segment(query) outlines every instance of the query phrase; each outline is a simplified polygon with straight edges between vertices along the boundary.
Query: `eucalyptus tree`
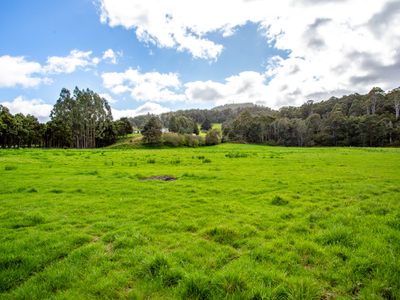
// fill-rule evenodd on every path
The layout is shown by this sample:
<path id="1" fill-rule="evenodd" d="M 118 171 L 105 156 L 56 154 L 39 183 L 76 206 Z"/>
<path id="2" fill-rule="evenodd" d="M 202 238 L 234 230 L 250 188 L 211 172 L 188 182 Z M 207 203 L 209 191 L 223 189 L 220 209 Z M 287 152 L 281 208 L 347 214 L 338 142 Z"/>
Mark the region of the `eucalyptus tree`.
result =
<path id="1" fill-rule="evenodd" d="M 114 128 L 112 122 L 112 117 L 111 108 L 106 99 L 102 98 L 96 93 L 88 89 L 82 90 L 76 87 L 72 97 L 69 90 L 63 88 L 55 105 L 51 113 L 51 121 L 55 123 L 51 124 L 57 127 L 57 132 L 64 132 L 68 133 L 66 139 L 72 135 L 72 142 L 71 146 L 77 148 L 94 148 L 101 144 L 103 145 L 105 140 L 110 140 L 110 136 L 115 136 Z M 64 128 L 59 128 L 61 126 Z"/>
<path id="2" fill-rule="evenodd" d="M 8 147 L 15 146 L 15 141 L 17 133 L 16 130 L 16 125 L 14 116 L 12 115 L 7 107 L 0 105 L 0 146 L 3 147 Z"/>

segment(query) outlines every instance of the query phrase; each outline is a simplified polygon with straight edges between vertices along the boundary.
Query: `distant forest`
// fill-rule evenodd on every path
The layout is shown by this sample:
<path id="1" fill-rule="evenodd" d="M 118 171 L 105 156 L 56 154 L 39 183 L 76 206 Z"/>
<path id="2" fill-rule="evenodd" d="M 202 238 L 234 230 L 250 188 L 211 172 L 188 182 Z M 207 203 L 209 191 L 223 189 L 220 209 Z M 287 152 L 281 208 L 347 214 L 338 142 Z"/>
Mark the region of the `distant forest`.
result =
<path id="1" fill-rule="evenodd" d="M 319 102 L 308 101 L 299 107 L 283 107 L 278 110 L 273 110 L 267 107 L 250 104 L 237 104 L 221 106 L 210 110 L 191 109 L 161 114 L 160 119 L 164 127 L 168 127 L 171 117 L 184 116 L 193 120 L 199 124 L 206 122 L 215 123 L 222 123 L 223 141 L 246 143 L 293 146 L 400 146 L 400 87 L 386 93 L 381 88 L 375 87 L 367 95 L 351 94 L 340 98 L 332 97 L 328 100 Z M 129 119 L 132 125 L 141 129 L 150 116 L 146 115 Z"/>
<path id="2" fill-rule="evenodd" d="M 209 130 L 212 123 L 222 123 L 222 142 L 233 142 L 293 146 L 400 146 L 400 87 L 386 93 L 380 88 L 374 87 L 367 95 L 353 94 L 320 102 L 308 101 L 299 107 L 283 107 L 277 110 L 251 104 L 232 104 L 209 109 L 194 109 L 165 113 L 158 116 L 161 126 L 179 134 L 194 135 L 199 134 L 198 124 L 205 131 Z M 29 147 L 82 148 L 91 148 L 102 147 L 113 144 L 119 136 L 123 136 L 138 130 L 148 129 L 148 122 L 153 116 L 149 114 L 114 121 L 108 101 L 91 90 L 81 90 L 77 88 L 72 92 L 63 88 L 50 116 L 50 121 L 44 124 L 39 122 L 34 116 L 20 114 L 12 115 L 6 107 L 0 105 L 0 148 Z"/>

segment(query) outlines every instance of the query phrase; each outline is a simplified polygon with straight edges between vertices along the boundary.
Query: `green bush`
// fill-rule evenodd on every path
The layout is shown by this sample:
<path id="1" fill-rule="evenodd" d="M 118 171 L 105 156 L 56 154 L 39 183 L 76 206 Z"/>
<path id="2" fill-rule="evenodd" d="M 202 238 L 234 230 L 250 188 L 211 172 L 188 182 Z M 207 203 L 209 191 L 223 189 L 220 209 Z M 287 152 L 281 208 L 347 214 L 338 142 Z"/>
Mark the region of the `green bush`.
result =
<path id="1" fill-rule="evenodd" d="M 218 129 L 213 129 L 209 130 L 206 136 L 205 141 L 206 145 L 216 145 L 221 143 L 222 135 L 221 131 Z"/>
<path id="2" fill-rule="evenodd" d="M 169 133 L 164 133 L 162 137 L 163 143 L 165 145 L 173 147 L 177 147 L 184 146 L 185 142 L 184 136 L 180 134 L 171 132 Z"/>
<path id="3" fill-rule="evenodd" d="M 205 141 L 203 137 L 195 135 L 185 135 L 185 138 L 186 146 L 191 147 L 196 147 L 203 146 L 205 143 Z"/>
<path id="4" fill-rule="evenodd" d="M 172 147 L 181 147 L 185 146 L 190 147 L 194 147 L 203 146 L 205 143 L 204 138 L 202 137 L 190 134 L 182 134 L 171 132 L 169 133 L 164 133 L 162 139 L 164 145 Z"/>

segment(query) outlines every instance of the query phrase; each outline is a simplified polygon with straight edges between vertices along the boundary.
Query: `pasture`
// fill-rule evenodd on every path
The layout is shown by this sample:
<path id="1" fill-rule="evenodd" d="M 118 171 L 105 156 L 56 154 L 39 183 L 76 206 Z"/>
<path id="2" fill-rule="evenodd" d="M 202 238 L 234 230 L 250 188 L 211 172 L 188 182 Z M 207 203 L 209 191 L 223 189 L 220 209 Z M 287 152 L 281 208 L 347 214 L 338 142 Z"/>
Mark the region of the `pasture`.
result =
<path id="1" fill-rule="evenodd" d="M 377 148 L 291 148 L 248 145 L 222 144 L 214 147 L 163 149 L 25 150 L 0 150 L 0 299 L 108 299 L 112 298 L 149 299 L 400 299 L 400 150 Z M 140 179 L 162 175 L 174 176 L 178 180 L 166 181 Z"/>

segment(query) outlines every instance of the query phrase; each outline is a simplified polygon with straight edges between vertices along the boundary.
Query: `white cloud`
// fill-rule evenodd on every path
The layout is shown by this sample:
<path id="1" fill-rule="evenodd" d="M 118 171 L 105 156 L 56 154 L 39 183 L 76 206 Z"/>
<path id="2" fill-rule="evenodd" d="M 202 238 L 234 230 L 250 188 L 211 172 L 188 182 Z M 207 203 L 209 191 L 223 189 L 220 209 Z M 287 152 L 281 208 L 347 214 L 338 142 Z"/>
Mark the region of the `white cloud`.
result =
<path id="1" fill-rule="evenodd" d="M 210 102 L 214 104 L 221 105 L 228 103 L 255 102 L 263 101 L 268 95 L 266 91 L 267 87 L 265 83 L 266 79 L 264 75 L 256 72 L 248 71 L 246 72 L 242 72 L 237 75 L 226 78 L 224 83 L 222 83 L 211 81 L 201 81 L 189 82 L 184 85 L 186 89 L 185 94 L 189 102 Z"/>
<path id="2" fill-rule="evenodd" d="M 107 49 L 109 50 L 104 51 L 102 58 L 103 60 L 107 60 L 108 61 L 112 64 L 117 64 L 118 60 L 118 57 L 122 56 L 122 53 L 113 51 L 112 49 Z"/>
<path id="3" fill-rule="evenodd" d="M 138 115 L 141 115 L 149 113 L 154 114 L 159 114 L 170 111 L 170 109 L 162 106 L 159 104 L 150 102 L 146 102 L 146 103 L 134 109 L 128 110 L 130 109 L 124 110 L 112 109 L 114 120 L 117 120 L 123 117 L 134 117 Z"/>
<path id="4" fill-rule="evenodd" d="M 44 82 L 48 82 L 48 79 L 40 76 L 41 70 L 41 65 L 36 62 L 27 61 L 23 56 L 14 57 L 6 55 L 0 57 L 0 88 L 5 88 L 14 87 L 18 85 L 26 88 L 29 87 L 35 87 L 39 85 Z"/>
<path id="5" fill-rule="evenodd" d="M 102 76 L 104 86 L 115 94 L 119 94 L 127 92 L 131 94 L 132 98 L 138 101 L 153 101 L 157 102 L 164 101 L 181 101 L 185 99 L 185 96 L 177 92 L 181 85 L 178 75 L 174 73 L 166 73 L 152 72 L 142 73 L 135 69 L 130 69 L 120 73 L 117 72 L 103 73 Z"/>
<path id="6" fill-rule="evenodd" d="M 166 102 L 182 101 L 196 103 L 207 102 L 218 105 L 229 103 L 248 102 L 261 102 L 268 97 L 266 81 L 266 75 L 256 72 L 250 71 L 242 72 L 235 76 L 231 76 L 225 79 L 223 83 L 212 81 L 198 81 L 188 82 L 182 85 L 177 74 L 171 73 L 163 74 L 156 72 L 141 73 L 137 70 L 129 69 L 121 73 L 102 73 L 103 83 L 104 87 L 108 89 L 115 94 L 130 93 L 132 98 L 137 101 Z M 111 95 L 103 94 L 106 99 L 111 99 Z"/>
<path id="7" fill-rule="evenodd" d="M 34 61 L 29 61 L 23 56 L 12 56 L 8 55 L 0 56 L 0 88 L 9 88 L 19 86 L 26 88 L 36 87 L 44 83 L 50 83 L 53 81 L 46 76 L 64 73 L 72 73 L 79 68 L 85 68 L 94 67 L 102 61 L 107 60 L 114 64 L 117 62 L 117 58 L 122 55 L 120 52 L 114 52 L 111 48 L 105 51 L 102 58 L 92 56 L 92 51 L 82 51 L 74 49 L 66 56 L 54 56 L 48 57 L 46 64 L 44 65 Z"/>
<path id="8" fill-rule="evenodd" d="M 300 104 L 310 98 L 319 99 L 350 92 L 367 92 L 374 84 L 386 89 L 398 86 L 398 76 L 400 69 L 400 0 L 367 1 L 363 0 L 307 0 L 301 1 L 285 0 L 279 1 L 245 0 L 204 0 L 200 1 L 172 0 L 161 1 L 155 0 L 100 0 L 101 10 L 101 21 L 112 26 L 122 26 L 128 29 L 134 29 L 139 40 L 160 46 L 190 52 L 193 57 L 215 60 L 222 52 L 223 46 L 209 39 L 209 34 L 217 31 L 222 32 L 225 37 L 235 33 L 235 28 L 249 22 L 256 23 L 265 34 L 266 42 L 277 49 L 289 51 L 288 57 L 275 58 L 264 74 L 259 75 L 267 79 L 264 87 L 258 86 L 266 95 L 263 101 L 270 106 L 277 107 L 289 104 Z M 187 83 L 189 96 L 193 98 L 192 89 L 209 86 L 221 93 L 224 100 L 229 93 L 216 83 L 208 82 Z M 223 85 L 229 85 L 228 79 Z M 253 45 L 242 45 L 247 48 Z"/>
<path id="9" fill-rule="evenodd" d="M 41 121 L 46 121 L 49 119 L 50 113 L 54 105 L 47 104 L 42 100 L 38 99 L 34 99 L 28 100 L 21 96 L 20 96 L 11 101 L 7 101 L 0 103 L 2 105 L 8 108 L 12 114 L 21 113 L 25 115 L 29 114 L 35 116 Z"/>
<path id="10" fill-rule="evenodd" d="M 107 93 L 100 93 L 99 96 L 107 100 L 109 104 L 110 103 L 113 104 L 113 103 L 117 103 L 119 101 L 115 99 L 109 94 Z"/>
<path id="11" fill-rule="evenodd" d="M 43 68 L 44 72 L 56 74 L 59 73 L 72 73 L 78 68 L 85 68 L 95 66 L 100 62 L 100 59 L 96 57 L 92 57 L 92 51 L 81 51 L 76 49 L 72 50 L 68 56 L 52 56 L 47 59 L 47 65 Z"/>

